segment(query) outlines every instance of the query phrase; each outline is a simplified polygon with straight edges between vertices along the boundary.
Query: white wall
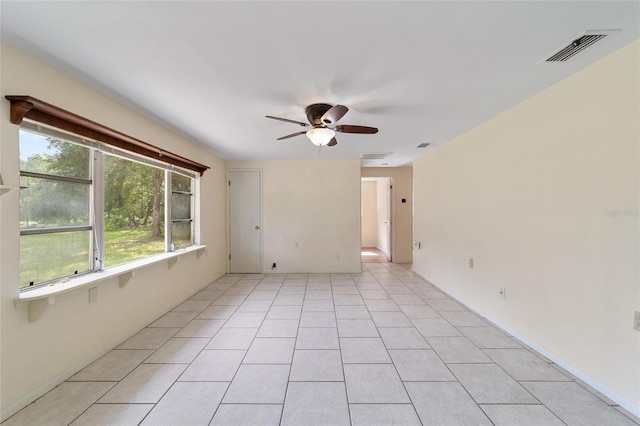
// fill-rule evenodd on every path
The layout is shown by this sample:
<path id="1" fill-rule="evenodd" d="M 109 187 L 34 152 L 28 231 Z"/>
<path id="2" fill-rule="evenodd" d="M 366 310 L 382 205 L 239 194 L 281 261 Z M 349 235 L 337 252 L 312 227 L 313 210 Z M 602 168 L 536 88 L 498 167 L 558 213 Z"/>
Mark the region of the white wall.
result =
<path id="1" fill-rule="evenodd" d="M 1 48 L 1 117 L 0 171 L 6 185 L 19 186 L 19 153 L 18 126 L 9 123 L 9 102 L 4 99 L 4 95 L 30 95 L 212 167 L 201 179 L 200 216 L 203 220 L 200 232 L 200 243 L 207 245 L 206 255 L 198 258 L 194 252 L 185 256 L 169 270 L 166 263 L 139 270 L 124 288 L 119 287 L 117 280 L 105 280 L 97 284 L 98 302 L 88 305 L 87 288 L 59 295 L 40 320 L 29 323 L 27 306 L 14 307 L 13 301 L 19 294 L 19 194 L 15 190 L 0 196 L 0 313 L 1 317 L 0 364 L 2 419 L 7 417 L 77 371 L 102 354 L 226 272 L 226 194 L 224 162 L 190 142 L 175 135 L 144 118 L 2 43 Z"/>
<path id="2" fill-rule="evenodd" d="M 378 241 L 377 224 L 377 181 L 362 181 L 361 188 L 361 209 L 362 213 L 361 234 L 361 247 L 375 247 Z"/>
<path id="3" fill-rule="evenodd" d="M 277 272 L 359 272 L 361 268 L 360 257 L 361 229 L 360 214 L 361 188 L 359 160 L 349 160 L 333 161 L 318 160 L 314 161 L 255 161 L 227 162 L 228 169 L 262 169 L 263 219 L 263 270 L 270 273 L 272 263 L 277 263 Z"/>
<path id="4" fill-rule="evenodd" d="M 640 43 L 636 42 L 433 151 L 414 162 L 415 208 L 415 238 L 422 241 L 422 249 L 414 252 L 414 269 L 427 279 L 542 348 L 586 378 L 626 408 L 640 415 L 640 332 L 633 330 L 634 310 L 640 310 L 639 249 L 639 229 Z M 506 287 L 506 299 L 499 298 L 498 289 Z M 475 269 L 468 268 L 468 258 L 475 258 Z"/>
<path id="5" fill-rule="evenodd" d="M 413 173 L 412 167 L 363 167 L 361 170 L 361 177 L 391 177 L 394 188 L 393 188 L 391 204 L 392 216 L 392 259 L 394 263 L 402 263 L 407 264 L 413 262 Z M 407 201 L 404 203 L 400 202 L 403 198 Z"/>

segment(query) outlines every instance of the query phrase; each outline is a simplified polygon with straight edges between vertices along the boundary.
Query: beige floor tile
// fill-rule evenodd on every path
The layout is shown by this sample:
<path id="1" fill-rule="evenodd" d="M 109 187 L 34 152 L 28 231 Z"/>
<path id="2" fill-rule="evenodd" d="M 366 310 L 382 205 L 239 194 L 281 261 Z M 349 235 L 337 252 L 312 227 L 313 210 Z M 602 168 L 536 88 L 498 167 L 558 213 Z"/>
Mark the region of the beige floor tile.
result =
<path id="1" fill-rule="evenodd" d="M 214 306 L 209 306 L 199 314 L 196 318 L 199 319 L 209 319 L 226 320 L 230 318 L 232 314 L 237 310 L 237 306 L 229 306 L 218 305 Z"/>
<path id="2" fill-rule="evenodd" d="M 218 382 L 177 382 L 171 387 L 144 420 L 141 426 L 162 425 L 207 425 L 211 420 L 228 386 L 228 383 Z"/>
<path id="3" fill-rule="evenodd" d="M 183 364 L 192 362 L 209 341 L 207 338 L 172 338 L 154 353 L 145 360 L 145 363 L 153 363 L 157 364 L 168 363 L 183 363 Z"/>
<path id="4" fill-rule="evenodd" d="M 244 359 L 243 364 L 291 364 L 293 355 L 294 347 L 296 343 L 296 339 L 292 338 L 255 338 Z"/>
<path id="5" fill-rule="evenodd" d="M 636 425 L 630 419 L 589 392 L 574 382 L 524 382 L 523 386 L 527 389 L 550 410 L 566 423 L 571 424 L 600 426 L 604 425 L 629 426 Z"/>
<path id="6" fill-rule="evenodd" d="M 456 381 L 456 378 L 447 367 L 432 350 L 390 350 L 389 353 L 398 372 L 401 378 L 404 382 L 413 381 Z"/>
<path id="7" fill-rule="evenodd" d="M 456 382 L 409 382 L 405 385 L 422 423 L 426 425 L 452 425 L 461 426 L 492 425 L 492 423 L 460 384 Z"/>
<path id="8" fill-rule="evenodd" d="M 71 424 L 71 426 L 137 426 L 144 418 L 154 406 L 153 404 L 94 404 Z"/>
<path id="9" fill-rule="evenodd" d="M 414 408 L 411 404 L 350 404 L 351 425 L 356 426 L 386 426 L 390 425 L 405 426 L 421 426 L 422 424 Z"/>
<path id="10" fill-rule="evenodd" d="M 340 350 L 296 350 L 294 354 L 292 366 L 289 381 L 344 381 L 343 371 Z"/>
<path id="11" fill-rule="evenodd" d="M 451 364 L 449 367 L 453 373 L 478 404 L 534 404 L 538 403 L 537 399 L 532 396 L 529 392 L 498 366 L 494 364 Z"/>
<path id="12" fill-rule="evenodd" d="M 176 307 L 171 311 L 176 312 L 195 312 L 199 313 L 203 311 L 207 307 L 212 303 L 208 300 L 203 300 L 189 299 Z"/>
<path id="13" fill-rule="evenodd" d="M 315 328 L 322 327 L 330 327 L 337 328 L 336 315 L 334 312 L 304 312 L 301 317 L 300 326 L 302 328 L 307 328 L 311 327 Z"/>
<path id="14" fill-rule="evenodd" d="M 225 324 L 225 327 L 241 328 L 244 327 L 252 328 L 256 327 L 260 327 L 265 316 L 266 316 L 266 312 L 235 312 L 227 321 Z"/>
<path id="15" fill-rule="evenodd" d="M 401 403 L 411 403 L 409 398 L 395 368 L 392 364 L 345 364 L 344 370 L 348 399 L 349 403 L 378 403 L 382 404 Z"/>
<path id="16" fill-rule="evenodd" d="M 68 425 L 115 385 L 115 382 L 64 382 L 4 422 L 2 426 L 27 426 L 38 425 L 57 426 Z"/>
<path id="17" fill-rule="evenodd" d="M 268 312 L 272 304 L 272 300 L 256 299 L 258 300 L 246 300 L 239 305 L 236 312 Z"/>
<path id="18" fill-rule="evenodd" d="M 380 337 L 373 320 L 368 319 L 360 319 L 344 320 L 341 319 L 337 320 L 338 326 L 338 332 L 340 337 Z"/>
<path id="19" fill-rule="evenodd" d="M 566 376 L 542 359 L 538 357 L 528 350 L 524 349 L 484 349 L 483 352 L 487 355 L 515 379 L 519 381 L 570 381 L 569 377 Z"/>
<path id="20" fill-rule="evenodd" d="M 243 359 L 246 353 L 246 350 L 203 350 L 197 357 L 186 369 L 179 379 L 181 381 L 210 381 L 231 382 Z"/>
<path id="21" fill-rule="evenodd" d="M 290 337 L 295 338 L 297 335 L 299 320 L 284 320 L 280 319 L 276 320 L 265 319 L 262 324 L 258 332 L 257 337 Z"/>
<path id="22" fill-rule="evenodd" d="M 418 331 L 425 337 L 446 337 L 461 336 L 462 334 L 452 325 L 444 319 L 412 319 L 412 321 Z"/>
<path id="23" fill-rule="evenodd" d="M 118 381 L 122 379 L 155 351 L 152 350 L 112 350 L 70 378 L 69 381 Z"/>
<path id="24" fill-rule="evenodd" d="M 211 340 L 205 349 L 242 349 L 247 350 L 250 346 L 259 328 L 237 328 L 223 327 Z"/>
<path id="25" fill-rule="evenodd" d="M 476 347 L 470 340 L 465 337 L 430 337 L 425 339 L 445 363 L 490 363 L 491 359 Z"/>
<path id="26" fill-rule="evenodd" d="M 384 327 L 414 327 L 411 321 L 401 312 L 372 312 L 371 316 L 377 328 Z"/>
<path id="27" fill-rule="evenodd" d="M 342 356 L 342 362 L 345 364 L 357 364 L 380 363 L 392 363 L 391 359 L 381 339 L 377 338 L 340 338 L 340 344 Z"/>
<path id="28" fill-rule="evenodd" d="M 494 327 L 490 326 L 488 327 L 458 327 L 458 330 L 475 343 L 474 344 L 480 348 L 520 348 L 523 346 L 514 339 L 508 336 Z"/>
<path id="29" fill-rule="evenodd" d="M 378 332 L 379 332 L 387 349 L 429 349 L 430 347 L 422 335 L 414 328 L 378 328 Z"/>
<path id="30" fill-rule="evenodd" d="M 156 403 L 188 366 L 181 364 L 141 364 L 100 399 L 99 403 Z"/>
<path id="31" fill-rule="evenodd" d="M 476 326 L 486 326 L 491 325 L 484 320 L 473 313 L 468 311 L 445 311 L 440 313 L 442 317 L 443 317 L 453 325 L 457 327 L 463 326 L 467 326 L 471 327 Z"/>
<path id="32" fill-rule="evenodd" d="M 183 327 L 187 324 L 199 314 L 195 312 L 168 312 L 157 320 L 150 324 L 147 328 L 161 327 L 165 328 L 176 327 Z"/>
<path id="33" fill-rule="evenodd" d="M 370 319 L 371 316 L 366 306 L 337 306 L 335 309 L 336 318 L 339 320 L 342 319 Z"/>
<path id="34" fill-rule="evenodd" d="M 253 426 L 257 425 L 264 426 L 279 426 L 283 406 L 280 404 L 220 404 L 220 405 L 210 425 L 211 426 Z"/>
<path id="35" fill-rule="evenodd" d="M 496 426 L 509 426 L 513 425 L 524 426 L 561 426 L 565 424 L 556 416 L 543 405 L 529 405 L 511 404 L 507 405 L 493 404 L 488 405 L 481 405 L 481 407 L 494 424 Z"/>
<path id="36" fill-rule="evenodd" d="M 242 364 L 230 386 L 223 400 L 224 403 L 253 404 L 283 404 L 285 396 L 290 368 L 290 365 L 250 365 Z"/>
<path id="37" fill-rule="evenodd" d="M 339 349 L 339 344 L 337 328 L 299 328 L 298 335 L 296 342 L 296 349 Z"/>
<path id="38" fill-rule="evenodd" d="M 272 306 L 267 314 L 265 320 L 280 319 L 284 319 L 288 320 L 290 319 L 301 320 L 301 306 Z"/>
<path id="39" fill-rule="evenodd" d="M 174 337 L 206 337 L 210 338 L 214 336 L 220 329 L 224 323 L 224 320 L 216 320 L 194 319 L 177 333 Z"/>
<path id="40" fill-rule="evenodd" d="M 115 349 L 158 349 L 178 332 L 180 331 L 180 328 L 145 328 L 121 344 Z"/>
<path id="41" fill-rule="evenodd" d="M 350 425 L 349 413 L 344 382 L 293 382 L 289 384 L 285 401 L 281 424 L 283 426 L 291 425 L 310 426 L 316 425 L 321 426 L 330 425 L 335 426 Z"/>
<path id="42" fill-rule="evenodd" d="M 296 294 L 284 293 L 278 295 L 273 302 L 273 306 L 302 306 L 304 299 L 304 294 Z"/>

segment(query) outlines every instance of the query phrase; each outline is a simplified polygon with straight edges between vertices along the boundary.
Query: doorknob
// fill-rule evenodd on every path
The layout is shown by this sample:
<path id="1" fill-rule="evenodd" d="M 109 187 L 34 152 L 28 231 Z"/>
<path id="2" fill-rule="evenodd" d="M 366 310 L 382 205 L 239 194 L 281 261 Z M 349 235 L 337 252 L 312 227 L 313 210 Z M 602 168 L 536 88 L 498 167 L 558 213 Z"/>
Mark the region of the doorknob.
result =
<path id="1" fill-rule="evenodd" d="M 260 228 L 260 226 L 256 225 L 255 228 L 255 230 L 259 230 Z"/>

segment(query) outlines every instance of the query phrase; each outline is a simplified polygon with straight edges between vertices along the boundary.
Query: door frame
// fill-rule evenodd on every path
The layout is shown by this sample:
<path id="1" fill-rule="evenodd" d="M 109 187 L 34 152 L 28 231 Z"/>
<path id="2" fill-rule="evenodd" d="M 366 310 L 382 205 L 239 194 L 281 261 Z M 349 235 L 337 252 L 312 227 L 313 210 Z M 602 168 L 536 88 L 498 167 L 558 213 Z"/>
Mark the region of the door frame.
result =
<path id="1" fill-rule="evenodd" d="M 394 229 L 395 225 L 394 221 L 395 213 L 394 190 L 394 176 L 360 176 L 361 185 L 365 181 L 375 181 L 379 183 L 381 179 L 388 179 L 389 185 L 389 197 L 387 201 L 387 206 L 389 213 L 388 242 L 388 246 L 389 255 L 388 253 L 389 262 L 393 264 L 395 245 L 394 238 L 395 234 Z M 386 197 L 386 191 L 385 193 L 385 199 Z M 362 204 L 361 209 L 362 211 Z"/>
<path id="2" fill-rule="evenodd" d="M 230 220 L 231 214 L 230 210 L 231 206 L 230 199 L 230 172 L 258 172 L 259 176 L 259 221 L 260 231 L 259 255 L 260 273 L 264 273 L 263 252 L 264 252 L 263 243 L 263 231 L 264 233 L 263 220 L 263 170 L 259 168 L 229 168 L 226 170 L 227 194 L 226 200 L 227 206 L 226 211 L 227 215 L 226 219 L 227 241 L 226 247 L 227 255 L 227 273 L 230 273 L 230 260 L 231 252 L 230 254 L 231 231 Z"/>

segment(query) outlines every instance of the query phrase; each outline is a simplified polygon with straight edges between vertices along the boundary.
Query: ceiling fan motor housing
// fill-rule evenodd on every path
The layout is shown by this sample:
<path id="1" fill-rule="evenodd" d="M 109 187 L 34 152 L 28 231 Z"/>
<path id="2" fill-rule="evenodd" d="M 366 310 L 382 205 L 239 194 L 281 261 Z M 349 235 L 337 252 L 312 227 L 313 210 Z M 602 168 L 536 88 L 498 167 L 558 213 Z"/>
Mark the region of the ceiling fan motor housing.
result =
<path id="1" fill-rule="evenodd" d="M 310 123 L 314 126 L 318 125 L 323 126 L 327 124 L 333 124 L 331 123 L 323 123 L 320 118 L 330 109 L 334 106 L 322 103 L 315 103 L 317 104 L 312 104 L 306 107 L 305 112 L 308 119 Z"/>

